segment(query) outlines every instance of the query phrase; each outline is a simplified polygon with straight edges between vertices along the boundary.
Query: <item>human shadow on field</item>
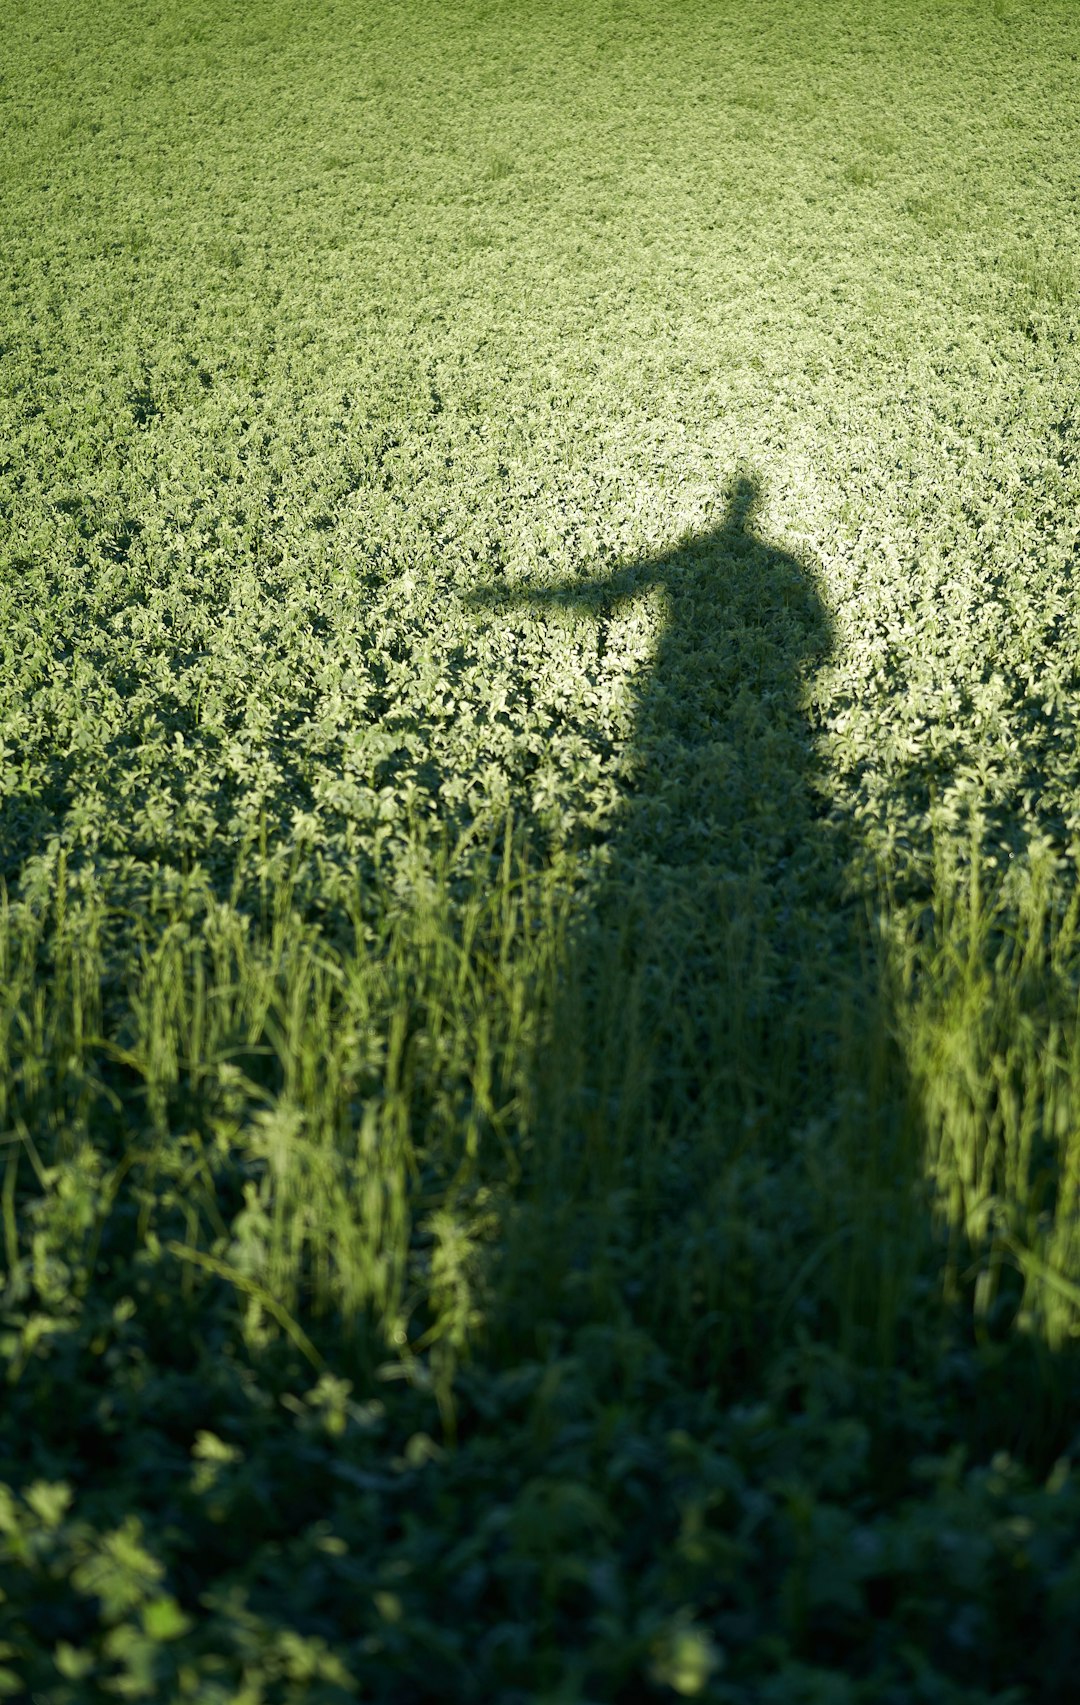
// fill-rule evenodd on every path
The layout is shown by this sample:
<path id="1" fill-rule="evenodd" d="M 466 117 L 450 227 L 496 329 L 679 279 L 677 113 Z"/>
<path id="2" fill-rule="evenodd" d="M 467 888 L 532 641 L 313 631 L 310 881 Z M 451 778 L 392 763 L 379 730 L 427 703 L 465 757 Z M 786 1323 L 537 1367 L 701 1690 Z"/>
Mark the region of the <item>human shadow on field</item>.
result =
<path id="1" fill-rule="evenodd" d="M 734 482 L 720 526 L 659 557 L 549 586 L 479 589 L 474 602 L 508 622 L 576 608 L 594 621 L 597 659 L 620 640 L 620 619 L 637 599 L 662 598 L 661 638 L 636 690 L 629 784 L 624 783 L 613 827 L 580 884 L 532 1081 L 532 1140 L 504 1243 L 492 1312 L 493 1341 L 509 1353 L 551 1354 L 581 1330 L 622 1320 L 659 1342 L 684 1379 L 740 1396 L 799 1343 L 832 1344 L 854 1360 L 940 1379 L 941 1346 L 925 1287 L 937 1281 L 942 1252 L 924 1172 L 925 1132 L 891 1020 L 888 995 L 857 883 L 858 827 L 829 810 L 817 768 L 812 688 L 834 637 L 809 564 L 766 542 L 756 529 L 760 484 L 747 475 Z M 972 1420 L 971 1447 L 1001 1436 L 1002 1415 L 953 1393 Z M 1006 1424 L 1012 1444 L 1023 1449 L 1023 1421 Z"/>
<path id="2" fill-rule="evenodd" d="M 830 1584 L 859 1522 L 898 1508 L 904 1536 L 948 1528 L 964 1462 L 1013 1451 L 1044 1475 L 1075 1429 L 1061 1366 L 1002 1314 L 994 1341 L 972 1344 L 969 1318 L 942 1297 L 941 1250 L 926 1179 L 923 1117 L 893 1030 L 892 991 L 879 963 L 860 885 L 860 824 L 831 808 L 813 725 L 815 678 L 834 637 L 809 564 L 767 543 L 756 527 L 757 481 L 737 480 L 718 528 L 658 557 L 550 586 L 482 589 L 475 601 L 501 623 L 566 624 L 555 612 L 578 611 L 581 668 L 601 694 L 606 651 L 641 639 L 639 600 L 650 599 L 657 640 L 639 676 L 626 750 L 610 749 L 620 797 L 605 841 L 575 850 L 580 879 L 530 1081 L 520 1177 L 510 1176 L 490 1283 L 489 1332 L 460 1431 L 491 1450 L 492 1419 L 510 1428 L 521 1491 L 499 1511 L 498 1542 L 543 1558 L 544 1580 L 566 1583 L 566 1618 L 555 1622 L 555 1593 L 503 1601 L 507 1619 L 539 1616 L 553 1643 L 574 1638 L 583 1598 L 608 1568 L 609 1547 L 626 1542 L 627 1574 L 648 1593 L 677 1580 L 681 1603 L 690 1603 L 690 1560 L 702 1569 L 701 1613 L 732 1651 L 798 1550 L 808 1569 L 795 1650 L 807 1676 L 891 1647 L 906 1614 L 907 1585 L 873 1563 L 840 1609 Z M 980 1684 L 1029 1674 L 1037 1643 L 1015 1655 L 1012 1603 Z M 994 1602 L 936 1548 L 943 1591 L 962 1604 Z M 770 1554 L 766 1511 L 778 1496 L 800 1511 Z M 659 1464 L 671 1458 L 674 1505 L 667 1508 Z M 948 1482 L 924 1469 L 948 1462 Z M 695 1472 L 709 1491 L 688 1493 Z"/>
<path id="3" fill-rule="evenodd" d="M 881 1270 L 918 1243 L 906 1233 L 915 1158 L 902 1070 L 875 1005 L 875 974 L 865 947 L 864 909 L 848 890 L 849 834 L 828 816 L 814 784 L 814 740 L 806 709 L 815 666 L 828 654 L 833 634 L 810 568 L 756 533 L 759 482 L 745 475 L 733 485 L 721 525 L 662 556 L 554 586 L 482 589 L 475 598 L 508 621 L 574 606 L 595 619 L 597 652 L 619 642 L 619 620 L 629 601 L 661 595 L 666 617 L 652 664 L 636 692 L 631 782 L 624 790 L 614 828 L 579 895 L 533 1081 L 533 1142 L 522 1206 L 507 1242 L 502 1293 L 532 1298 L 532 1318 L 566 1325 L 619 1312 L 680 1344 L 709 1380 L 739 1378 L 779 1325 L 891 1337 L 898 1327 L 899 1274 Z M 816 1284 L 791 1283 L 805 1261 L 816 1263 Z"/>

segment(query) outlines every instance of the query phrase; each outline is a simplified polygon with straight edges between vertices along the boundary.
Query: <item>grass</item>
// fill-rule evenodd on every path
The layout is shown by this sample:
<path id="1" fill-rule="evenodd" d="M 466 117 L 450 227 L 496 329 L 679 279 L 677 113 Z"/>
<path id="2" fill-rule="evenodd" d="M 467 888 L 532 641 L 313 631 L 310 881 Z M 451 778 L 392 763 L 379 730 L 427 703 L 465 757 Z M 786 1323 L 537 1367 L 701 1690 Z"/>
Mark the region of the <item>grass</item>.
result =
<path id="1" fill-rule="evenodd" d="M 0 1216 L 5 1271 L 0 1318 L 0 1695 L 39 1701 L 609 1700 L 1043 1702 L 1071 1699 L 1077 1652 L 1080 985 L 1077 549 L 1074 8 L 1047 0 L 889 4 L 351 5 L 15 6 L 3 70 L 5 307 L 0 318 Z"/>

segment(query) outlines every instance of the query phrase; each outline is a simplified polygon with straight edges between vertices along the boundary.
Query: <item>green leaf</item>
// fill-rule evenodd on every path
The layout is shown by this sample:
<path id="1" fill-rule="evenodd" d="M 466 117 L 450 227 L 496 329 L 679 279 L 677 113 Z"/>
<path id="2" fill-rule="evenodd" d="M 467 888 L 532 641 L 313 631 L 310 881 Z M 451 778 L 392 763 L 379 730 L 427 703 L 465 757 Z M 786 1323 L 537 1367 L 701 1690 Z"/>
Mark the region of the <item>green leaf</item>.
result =
<path id="1" fill-rule="evenodd" d="M 685 1697 L 693 1697 L 703 1692 L 713 1674 L 723 1666 L 724 1654 L 715 1644 L 707 1632 L 696 1626 L 675 1626 L 657 1642 L 650 1675 L 653 1680 Z"/>
<path id="2" fill-rule="evenodd" d="M 67 1679 L 77 1681 L 84 1679 L 95 1667 L 95 1659 L 91 1652 L 78 1649 L 66 1641 L 59 1641 L 54 1650 L 54 1661 L 59 1672 Z"/>
<path id="3" fill-rule="evenodd" d="M 191 1629 L 193 1622 L 181 1609 L 173 1597 L 164 1595 L 144 1605 L 142 1612 L 143 1628 L 148 1636 L 155 1640 L 166 1641 L 178 1638 Z"/>
<path id="4" fill-rule="evenodd" d="M 64 1482 L 51 1483 L 37 1480 L 25 1492 L 25 1500 L 30 1509 L 37 1514 L 45 1527 L 51 1530 L 57 1528 L 72 1503 L 73 1494 L 70 1486 Z"/>

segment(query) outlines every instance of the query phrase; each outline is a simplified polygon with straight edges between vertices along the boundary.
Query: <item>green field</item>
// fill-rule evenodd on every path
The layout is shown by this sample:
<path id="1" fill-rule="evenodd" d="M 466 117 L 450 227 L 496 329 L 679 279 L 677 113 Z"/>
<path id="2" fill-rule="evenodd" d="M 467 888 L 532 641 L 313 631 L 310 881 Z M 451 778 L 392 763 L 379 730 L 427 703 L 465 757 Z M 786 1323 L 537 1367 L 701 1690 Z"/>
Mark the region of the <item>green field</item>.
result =
<path id="1" fill-rule="evenodd" d="M 8 0 L 0 49 L 0 1354 L 0 1696 L 47 1705 L 100 1701 L 637 1705 L 684 1696 L 724 1705 L 1067 1705 L 1080 1671 L 1080 416 L 1080 6 L 1070 0 Z"/>

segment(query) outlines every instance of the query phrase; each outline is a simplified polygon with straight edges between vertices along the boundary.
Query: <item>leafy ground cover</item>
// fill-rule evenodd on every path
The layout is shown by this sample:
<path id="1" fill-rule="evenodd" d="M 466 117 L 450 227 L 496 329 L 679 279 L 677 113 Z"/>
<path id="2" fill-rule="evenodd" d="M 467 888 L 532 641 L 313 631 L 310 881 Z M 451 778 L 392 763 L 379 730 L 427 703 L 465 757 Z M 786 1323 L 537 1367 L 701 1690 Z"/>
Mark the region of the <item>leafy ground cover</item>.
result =
<path id="1" fill-rule="evenodd" d="M 1050 1702 L 1072 1698 L 1080 1650 L 1077 1322 L 1080 1317 L 1080 725 L 1077 174 L 1080 16 L 1066 0 L 521 4 L 15 2 L 5 17 L 0 497 L 0 1134 L 1 1138 L 0 1693 L 52 1705 L 95 1699 L 502 1701 Z"/>

